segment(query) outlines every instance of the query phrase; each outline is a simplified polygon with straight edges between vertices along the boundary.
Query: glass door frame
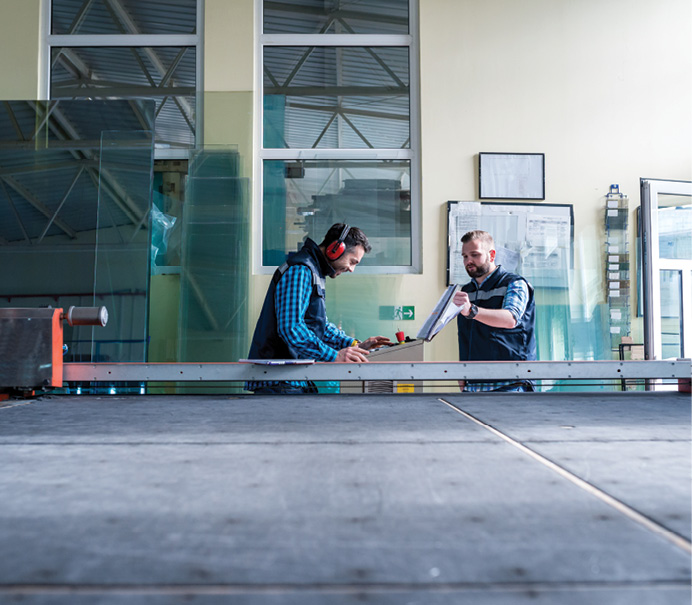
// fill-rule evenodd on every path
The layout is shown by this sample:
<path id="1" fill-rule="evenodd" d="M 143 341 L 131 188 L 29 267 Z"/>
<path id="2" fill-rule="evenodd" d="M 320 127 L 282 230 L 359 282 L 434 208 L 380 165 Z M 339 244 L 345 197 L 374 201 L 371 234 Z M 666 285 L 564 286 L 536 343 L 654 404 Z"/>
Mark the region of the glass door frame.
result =
<path id="1" fill-rule="evenodd" d="M 641 178 L 640 182 L 641 192 L 643 308 L 644 330 L 644 344 L 645 360 L 662 359 L 661 310 L 661 293 L 660 270 L 680 271 L 681 275 L 681 342 L 683 354 L 688 358 L 692 351 L 692 285 L 692 260 L 664 259 L 660 258 L 658 212 L 658 195 L 692 195 L 692 182 Z"/>

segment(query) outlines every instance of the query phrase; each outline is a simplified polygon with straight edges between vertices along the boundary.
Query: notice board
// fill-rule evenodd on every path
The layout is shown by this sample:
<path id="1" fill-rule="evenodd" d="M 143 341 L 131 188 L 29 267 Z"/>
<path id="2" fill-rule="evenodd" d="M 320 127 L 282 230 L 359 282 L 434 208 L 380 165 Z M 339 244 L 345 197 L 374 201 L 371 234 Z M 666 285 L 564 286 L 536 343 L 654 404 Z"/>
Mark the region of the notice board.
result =
<path id="1" fill-rule="evenodd" d="M 535 287 L 568 288 L 570 272 L 573 266 L 573 208 L 571 204 L 480 202 L 448 201 L 448 244 L 447 285 L 467 283 L 470 279 L 465 269 L 461 253 L 461 237 L 468 231 L 479 229 L 489 232 L 493 236 L 496 246 L 496 263 L 507 270 L 520 274 Z"/>

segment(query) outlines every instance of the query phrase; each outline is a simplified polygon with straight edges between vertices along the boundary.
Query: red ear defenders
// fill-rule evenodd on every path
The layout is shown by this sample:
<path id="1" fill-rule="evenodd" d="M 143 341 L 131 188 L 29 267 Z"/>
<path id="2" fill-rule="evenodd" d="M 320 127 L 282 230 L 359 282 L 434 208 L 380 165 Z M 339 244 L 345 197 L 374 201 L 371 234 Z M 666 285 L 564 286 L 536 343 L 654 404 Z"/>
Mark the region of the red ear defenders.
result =
<path id="1" fill-rule="evenodd" d="M 346 249 L 344 241 L 348 234 L 350 230 L 350 225 L 345 224 L 342 232 L 338 239 L 333 242 L 327 246 L 326 251 L 326 255 L 329 260 L 333 261 L 339 259 L 344 253 Z"/>

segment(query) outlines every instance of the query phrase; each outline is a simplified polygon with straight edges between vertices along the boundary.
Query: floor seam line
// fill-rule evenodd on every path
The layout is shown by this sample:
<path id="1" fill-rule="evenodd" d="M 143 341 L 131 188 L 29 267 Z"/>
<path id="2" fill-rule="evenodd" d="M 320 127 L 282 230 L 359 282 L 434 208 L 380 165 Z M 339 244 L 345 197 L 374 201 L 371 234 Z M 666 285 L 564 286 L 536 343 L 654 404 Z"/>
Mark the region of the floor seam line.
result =
<path id="1" fill-rule="evenodd" d="M 685 579 L 673 580 L 646 580 L 631 582 L 606 581 L 602 582 L 566 581 L 537 581 L 496 583 L 488 582 L 445 582 L 437 583 L 423 582 L 419 583 L 403 582 L 343 583 L 339 582 L 331 583 L 308 582 L 303 584 L 278 582 L 264 584 L 243 582 L 231 583 L 210 583 L 206 584 L 192 583 L 159 583 L 143 584 L 125 583 L 121 584 L 91 583 L 38 584 L 30 583 L 12 583 L 0 584 L 0 594 L 7 593 L 39 594 L 44 593 L 80 594 L 97 593 L 142 594 L 178 594 L 197 593 L 216 594 L 265 593 L 280 590 L 297 593 L 311 591 L 325 593 L 359 593 L 364 591 L 379 592 L 423 591 L 443 592 L 456 590 L 465 591 L 475 591 L 508 592 L 530 588 L 548 590 L 592 590 L 615 589 L 636 586 L 640 587 L 677 588 L 689 585 Z"/>
<path id="2" fill-rule="evenodd" d="M 499 437 L 508 443 L 565 478 L 578 487 L 596 497 L 616 510 L 637 523 L 662 537 L 688 554 L 692 554 L 692 543 L 682 536 L 657 522 L 601 489 L 587 481 L 522 443 L 448 401 L 439 397 L 438 400 L 473 422 Z"/>

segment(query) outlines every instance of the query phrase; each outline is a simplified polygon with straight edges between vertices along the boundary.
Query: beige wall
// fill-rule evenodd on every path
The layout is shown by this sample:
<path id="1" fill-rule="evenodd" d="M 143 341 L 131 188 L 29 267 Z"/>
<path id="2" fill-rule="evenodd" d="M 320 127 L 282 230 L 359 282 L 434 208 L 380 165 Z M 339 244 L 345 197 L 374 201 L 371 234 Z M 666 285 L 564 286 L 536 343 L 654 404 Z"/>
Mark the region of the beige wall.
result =
<path id="1" fill-rule="evenodd" d="M 206 145 L 225 144 L 238 145 L 245 157 L 244 168 L 251 176 L 251 165 L 253 133 L 254 45 L 254 0 L 206 0 L 204 26 L 204 74 L 203 79 L 205 95 L 204 102 L 204 141 Z"/>
<path id="2" fill-rule="evenodd" d="M 254 168 L 255 58 L 255 0 L 205 0 L 204 39 L 204 137 L 205 145 L 237 145 L 241 156 L 241 174 L 252 180 Z M 267 284 L 266 276 L 254 276 L 250 281 L 249 309 L 257 309 L 257 314 L 250 312 L 248 319 L 248 331 L 252 333 Z M 253 216 L 248 217 L 252 224 L 259 225 L 258 208 L 253 207 Z M 259 227 L 252 230 L 252 238 L 256 237 L 259 231 Z M 254 187 L 250 186 L 251 196 L 254 196 Z"/>
<path id="3" fill-rule="evenodd" d="M 397 303 L 416 306 L 417 321 L 405 331 L 415 334 L 445 286 L 446 244 L 445 205 L 447 200 L 477 200 L 477 155 L 479 151 L 538 152 L 546 153 L 546 203 L 571 203 L 575 210 L 575 247 L 579 270 L 571 293 L 574 312 L 587 314 L 594 305 L 603 302 L 603 199 L 611 183 L 619 183 L 622 191 L 630 196 L 631 225 L 639 198 L 639 177 L 692 180 L 692 6 L 685 0 L 420 0 L 421 131 L 423 274 L 390 278 Z M 251 0 L 205 0 L 204 138 L 208 144 L 237 144 L 241 150 L 245 175 L 253 175 L 256 117 L 255 1 Z M 0 99 L 32 98 L 41 96 L 42 0 L 0 0 Z M 454 359 L 456 355 L 455 330 L 449 327 L 428 346 L 427 359 Z M 258 311 L 269 277 L 254 276 L 250 306 Z M 330 285 L 330 291 L 348 293 L 353 283 L 345 277 Z M 258 205 L 254 207 L 253 232 L 259 232 Z"/>
<path id="4" fill-rule="evenodd" d="M 524 0 L 420 0 L 421 139 L 423 274 L 388 278 L 387 304 L 416 305 L 416 322 L 401 324 L 407 333 L 414 336 L 446 285 L 446 201 L 451 200 L 477 200 L 477 154 L 481 151 L 546 153 L 546 203 L 574 204 L 576 270 L 570 292 L 573 315 L 589 317 L 596 305 L 604 303 L 604 197 L 611 183 L 618 183 L 622 192 L 630 196 L 632 254 L 634 250 L 634 211 L 639 202 L 639 177 L 692 180 L 692 36 L 692 9 L 688 0 Z M 456 330 L 451 325 L 426 346 L 427 360 L 457 359 Z M 368 280 L 345 276 L 329 284 L 330 294 L 340 301 L 368 288 Z M 267 276 L 254 276 L 250 323 L 254 326 L 268 280 Z"/>
<path id="5" fill-rule="evenodd" d="M 254 83 L 254 0 L 205 0 L 204 19 L 204 73 L 203 77 L 204 93 L 204 145 L 237 145 L 242 156 L 242 168 L 244 176 L 252 176 L 253 139 Z"/>
<path id="6" fill-rule="evenodd" d="M 46 3 L 42 0 L 0 0 L 0 99 L 5 100 L 43 99 L 47 98 L 44 84 L 41 79 L 43 71 L 41 67 L 45 36 L 43 31 L 42 8 Z"/>
<path id="7" fill-rule="evenodd" d="M 205 0 L 205 22 L 204 26 L 205 54 L 204 83 L 205 91 L 217 91 L 232 92 L 252 90 L 255 77 L 253 57 L 254 53 L 254 0 Z"/>
<path id="8" fill-rule="evenodd" d="M 688 0 L 494 0 L 420 0 L 421 118 L 424 276 L 408 278 L 417 309 L 431 308 L 444 286 L 445 248 L 444 206 L 447 200 L 477 200 L 477 153 L 481 151 L 512 152 L 541 152 L 546 154 L 546 203 L 573 203 L 575 215 L 575 256 L 582 269 L 571 291 L 573 311 L 587 313 L 596 302 L 603 302 L 603 200 L 611 183 L 619 183 L 621 191 L 630 196 L 631 224 L 639 201 L 639 177 L 692 180 L 692 6 Z M 432 359 L 452 359 L 457 354 L 454 329 L 448 329 L 428 348 Z"/>

